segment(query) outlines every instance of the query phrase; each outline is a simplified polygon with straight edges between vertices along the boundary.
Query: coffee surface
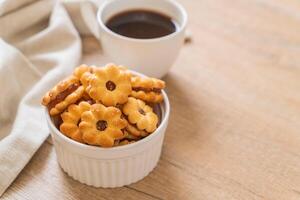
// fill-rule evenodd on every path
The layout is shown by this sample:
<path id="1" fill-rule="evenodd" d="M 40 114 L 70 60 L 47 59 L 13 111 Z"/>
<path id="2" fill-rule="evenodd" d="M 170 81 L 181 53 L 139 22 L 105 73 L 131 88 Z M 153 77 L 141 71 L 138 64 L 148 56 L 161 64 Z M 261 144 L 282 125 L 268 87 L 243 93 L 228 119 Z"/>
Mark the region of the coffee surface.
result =
<path id="1" fill-rule="evenodd" d="M 114 32 L 127 37 L 141 39 L 148 39 L 162 37 L 170 34 L 176 31 L 176 24 L 174 20 L 170 17 L 166 15 L 156 12 L 148 10 L 131 10 L 119 13 L 111 17 L 106 23 L 107 27 Z"/>

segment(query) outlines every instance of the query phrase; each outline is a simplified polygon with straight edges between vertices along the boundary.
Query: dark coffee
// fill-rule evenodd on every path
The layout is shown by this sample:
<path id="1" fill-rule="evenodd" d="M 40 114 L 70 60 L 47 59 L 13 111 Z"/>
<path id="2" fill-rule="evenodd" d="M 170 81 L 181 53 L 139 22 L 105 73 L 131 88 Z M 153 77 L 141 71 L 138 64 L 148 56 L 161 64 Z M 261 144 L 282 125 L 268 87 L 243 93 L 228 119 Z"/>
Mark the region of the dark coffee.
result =
<path id="1" fill-rule="evenodd" d="M 148 10 L 142 10 L 131 10 L 120 13 L 110 18 L 106 23 L 107 27 L 114 32 L 127 37 L 142 39 L 148 39 L 162 37 L 170 34 L 176 31 L 176 24 L 174 20 L 170 17 L 160 13 Z"/>

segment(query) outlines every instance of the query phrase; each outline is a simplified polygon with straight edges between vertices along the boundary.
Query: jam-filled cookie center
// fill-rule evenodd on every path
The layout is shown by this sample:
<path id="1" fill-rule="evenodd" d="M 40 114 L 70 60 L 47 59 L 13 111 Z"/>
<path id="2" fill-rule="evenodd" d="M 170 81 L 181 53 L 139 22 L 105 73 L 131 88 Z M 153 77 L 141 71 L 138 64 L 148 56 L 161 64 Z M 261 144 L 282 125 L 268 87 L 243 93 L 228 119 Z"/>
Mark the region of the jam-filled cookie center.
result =
<path id="1" fill-rule="evenodd" d="M 145 111 L 143 109 L 139 108 L 138 111 L 140 114 L 145 115 L 146 115 Z"/>
<path id="2" fill-rule="evenodd" d="M 49 111 L 50 110 L 56 105 L 61 102 L 68 96 L 76 90 L 78 89 L 79 85 L 78 83 L 73 83 L 75 84 L 72 84 L 66 89 L 60 93 L 49 103 L 47 107 L 48 107 Z"/>
<path id="3" fill-rule="evenodd" d="M 104 131 L 107 127 L 107 122 L 104 120 L 99 120 L 96 124 L 97 129 L 100 131 Z"/>
<path id="4" fill-rule="evenodd" d="M 107 81 L 106 84 L 106 88 L 110 91 L 111 91 L 115 90 L 116 86 L 116 84 L 115 83 L 111 81 Z"/>
<path id="5" fill-rule="evenodd" d="M 150 88 L 136 87 L 131 88 L 133 89 L 133 90 L 138 92 L 139 91 L 143 91 L 147 93 L 148 92 L 161 93 L 161 89 L 157 88 Z"/>

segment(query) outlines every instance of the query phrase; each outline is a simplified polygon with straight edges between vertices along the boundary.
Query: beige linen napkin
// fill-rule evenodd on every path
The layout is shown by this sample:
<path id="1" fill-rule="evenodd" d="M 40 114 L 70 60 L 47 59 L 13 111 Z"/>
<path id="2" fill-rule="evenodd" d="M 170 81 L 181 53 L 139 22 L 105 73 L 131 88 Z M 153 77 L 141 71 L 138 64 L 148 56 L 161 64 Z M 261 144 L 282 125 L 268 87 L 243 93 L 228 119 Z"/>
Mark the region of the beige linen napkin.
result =
<path id="1" fill-rule="evenodd" d="M 79 64 L 81 57 L 81 41 L 78 32 L 75 27 L 64 6 L 61 2 L 57 2 L 53 0 L 2 0 L 0 3 L 0 85 L 1 89 L 0 102 L 0 197 L 16 177 L 47 137 L 49 133 L 44 116 L 44 112 L 40 104 L 40 100 L 43 94 L 57 82 L 68 74 L 75 66 Z M 76 19 L 76 27 L 82 30 L 86 31 L 83 20 L 79 18 L 80 12 L 78 5 L 78 1 L 67 1 L 68 9 L 72 11 L 71 16 Z"/>

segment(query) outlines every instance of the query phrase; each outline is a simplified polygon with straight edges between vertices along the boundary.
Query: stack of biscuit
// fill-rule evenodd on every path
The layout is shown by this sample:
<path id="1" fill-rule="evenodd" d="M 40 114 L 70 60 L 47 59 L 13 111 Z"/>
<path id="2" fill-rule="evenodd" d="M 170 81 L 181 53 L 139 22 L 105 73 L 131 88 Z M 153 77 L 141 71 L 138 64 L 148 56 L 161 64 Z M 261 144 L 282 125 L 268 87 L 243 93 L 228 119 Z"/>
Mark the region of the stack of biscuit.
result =
<path id="1" fill-rule="evenodd" d="M 165 82 L 159 79 L 137 76 L 130 73 L 125 67 L 109 64 L 100 68 L 93 66 L 81 65 L 75 69 L 73 74 L 60 82 L 44 95 L 41 103 L 48 108 L 49 113 L 56 125 L 63 134 L 77 142 L 104 147 L 110 147 L 130 144 L 142 139 L 152 133 L 156 130 L 159 122 L 159 116 L 153 111 L 153 107 L 162 102 L 163 98 L 161 91 L 165 86 Z"/>

